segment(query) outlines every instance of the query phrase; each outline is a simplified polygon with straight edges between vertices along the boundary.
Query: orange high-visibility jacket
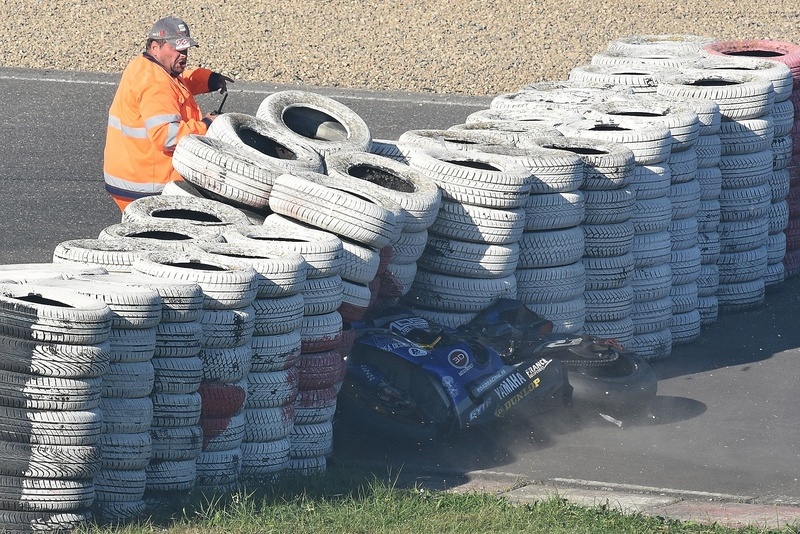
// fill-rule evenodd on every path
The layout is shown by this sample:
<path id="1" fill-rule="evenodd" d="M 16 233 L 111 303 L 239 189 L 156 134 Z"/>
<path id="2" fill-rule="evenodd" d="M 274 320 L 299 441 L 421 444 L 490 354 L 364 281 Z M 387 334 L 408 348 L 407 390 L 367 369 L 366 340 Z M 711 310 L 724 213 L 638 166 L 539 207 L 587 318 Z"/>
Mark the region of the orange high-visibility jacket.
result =
<path id="1" fill-rule="evenodd" d="M 104 159 L 104 177 L 106 190 L 122 209 L 131 201 L 137 198 L 159 194 L 167 182 L 183 179 L 172 167 L 172 156 L 178 140 L 189 134 L 204 134 L 208 131 L 202 113 L 193 95 L 209 92 L 208 83 L 211 71 L 203 68 L 187 69 L 181 77 L 172 77 L 160 64 L 143 54 L 133 59 L 124 71 L 109 112 Z"/>

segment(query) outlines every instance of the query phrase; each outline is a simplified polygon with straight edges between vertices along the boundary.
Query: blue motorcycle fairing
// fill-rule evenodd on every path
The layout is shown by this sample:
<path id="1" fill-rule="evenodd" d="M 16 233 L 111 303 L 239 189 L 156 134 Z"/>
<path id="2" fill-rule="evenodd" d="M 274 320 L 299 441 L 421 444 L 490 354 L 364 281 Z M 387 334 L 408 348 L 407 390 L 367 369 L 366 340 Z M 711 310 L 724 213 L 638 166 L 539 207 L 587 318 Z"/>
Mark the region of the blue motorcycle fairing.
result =
<path id="1" fill-rule="evenodd" d="M 427 345 L 421 345 L 391 330 L 398 330 L 410 334 L 413 328 L 418 335 L 422 324 L 413 321 L 397 325 L 392 322 L 389 328 L 369 328 L 361 331 L 353 349 L 361 347 L 363 352 L 398 357 L 422 369 L 439 382 L 452 404 L 452 411 L 461 428 L 486 422 L 502 416 L 523 400 L 529 401 L 535 398 L 542 400 L 557 397 L 567 385 L 561 362 L 556 359 L 537 357 L 512 365 L 506 364 L 498 352 L 490 346 L 485 346 L 472 342 L 456 331 L 446 329 L 426 331 Z"/>

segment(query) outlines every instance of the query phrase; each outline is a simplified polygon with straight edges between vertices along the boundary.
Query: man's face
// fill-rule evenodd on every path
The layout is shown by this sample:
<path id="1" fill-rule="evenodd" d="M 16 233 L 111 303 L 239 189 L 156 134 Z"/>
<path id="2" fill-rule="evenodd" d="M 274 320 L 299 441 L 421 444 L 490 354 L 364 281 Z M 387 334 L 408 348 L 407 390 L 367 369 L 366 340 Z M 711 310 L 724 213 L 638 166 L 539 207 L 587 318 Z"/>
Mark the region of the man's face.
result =
<path id="1" fill-rule="evenodd" d="M 150 54 L 173 76 L 178 76 L 183 73 L 187 66 L 187 57 L 188 49 L 180 51 L 175 49 L 172 45 L 166 42 L 162 45 L 154 41 L 150 49 Z"/>

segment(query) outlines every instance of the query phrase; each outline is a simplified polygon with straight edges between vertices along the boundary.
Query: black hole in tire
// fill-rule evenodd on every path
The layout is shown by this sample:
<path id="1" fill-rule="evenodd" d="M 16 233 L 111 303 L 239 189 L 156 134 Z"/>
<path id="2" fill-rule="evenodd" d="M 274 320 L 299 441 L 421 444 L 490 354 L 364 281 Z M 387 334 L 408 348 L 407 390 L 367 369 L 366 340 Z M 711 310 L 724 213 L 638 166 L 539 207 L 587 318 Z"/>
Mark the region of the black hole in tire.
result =
<path id="1" fill-rule="evenodd" d="M 60 307 L 65 308 L 72 308 L 74 307 L 62 302 L 46 298 L 40 295 L 30 295 L 25 295 L 27 296 L 13 297 L 17 300 L 37 304 Z"/>
<path id="2" fill-rule="evenodd" d="M 606 155 L 610 153 L 604 150 L 581 147 L 564 146 L 546 145 L 542 145 L 543 148 L 549 148 L 553 149 L 566 151 L 574 153 L 580 155 Z"/>
<path id="3" fill-rule="evenodd" d="M 151 215 L 156 218 L 175 219 L 192 220 L 190 221 L 207 222 L 220 223 L 223 221 L 212 214 L 186 209 L 166 209 L 152 212 Z"/>
<path id="4" fill-rule="evenodd" d="M 176 241 L 193 239 L 192 237 L 187 235 L 174 232 L 157 230 L 155 231 L 145 231 L 136 233 L 128 234 L 124 237 L 134 237 L 163 240 L 168 241 Z"/>
<path id="5" fill-rule="evenodd" d="M 690 86 L 705 87 L 728 86 L 737 85 L 739 82 L 727 80 L 703 79 L 699 79 L 686 84 Z"/>
<path id="6" fill-rule="evenodd" d="M 591 131 L 628 131 L 632 130 L 618 125 L 610 125 L 603 124 L 599 125 L 596 125 L 588 129 Z"/>
<path id="7" fill-rule="evenodd" d="M 414 187 L 405 180 L 385 170 L 367 165 L 356 165 L 348 168 L 348 174 L 354 177 L 365 180 L 370 182 L 395 191 L 410 193 L 414 191 Z"/>
<path id="8" fill-rule="evenodd" d="M 752 57 L 768 57 L 766 58 L 783 56 L 785 53 L 779 51 L 763 50 L 751 50 L 747 51 L 727 51 L 722 53 L 727 56 Z"/>
<path id="9" fill-rule="evenodd" d="M 446 162 L 454 165 L 471 168 L 479 170 L 496 171 L 501 171 L 498 168 L 483 162 L 473 161 L 465 161 L 447 160 L 443 160 Z"/>
<path id="10" fill-rule="evenodd" d="M 324 112 L 304 107 L 290 107 L 283 111 L 283 120 L 287 127 L 296 133 L 310 139 L 330 141 L 344 141 L 348 139 L 348 134 L 347 130 L 338 120 Z"/>
<path id="11" fill-rule="evenodd" d="M 201 262 L 193 262 L 181 262 L 167 263 L 166 265 L 183 268 L 196 270 L 211 271 L 225 271 L 225 268 Z"/>
<path id="12" fill-rule="evenodd" d="M 239 136 L 243 143 L 252 148 L 268 156 L 286 160 L 297 160 L 297 155 L 293 151 L 269 137 L 262 135 L 252 129 L 244 128 L 239 131 Z"/>
<path id="13" fill-rule="evenodd" d="M 620 116 L 643 117 L 664 117 L 664 114 L 659 113 L 655 112 L 635 111 L 623 111 L 619 112 L 615 112 L 611 115 Z"/>

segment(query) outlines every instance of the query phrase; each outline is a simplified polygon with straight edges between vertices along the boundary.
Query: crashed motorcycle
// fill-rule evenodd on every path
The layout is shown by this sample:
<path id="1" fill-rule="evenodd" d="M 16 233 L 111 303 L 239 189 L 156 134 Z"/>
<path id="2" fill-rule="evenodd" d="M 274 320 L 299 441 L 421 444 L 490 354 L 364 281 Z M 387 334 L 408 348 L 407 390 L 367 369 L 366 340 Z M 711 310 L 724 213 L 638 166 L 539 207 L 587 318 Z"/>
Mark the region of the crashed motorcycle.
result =
<path id="1" fill-rule="evenodd" d="M 368 428 L 400 437 L 421 440 L 435 439 L 519 413 L 529 416 L 568 406 L 617 413 L 633 413 L 644 409 L 657 392 L 655 373 L 646 361 L 614 341 L 583 335 L 554 333 L 552 322 L 542 318 L 515 299 L 500 299 L 463 326 L 453 328 L 436 324 L 403 307 L 390 308 L 356 326 L 356 340 L 348 356 L 346 377 L 339 395 L 339 416 L 362 428 Z"/>

